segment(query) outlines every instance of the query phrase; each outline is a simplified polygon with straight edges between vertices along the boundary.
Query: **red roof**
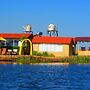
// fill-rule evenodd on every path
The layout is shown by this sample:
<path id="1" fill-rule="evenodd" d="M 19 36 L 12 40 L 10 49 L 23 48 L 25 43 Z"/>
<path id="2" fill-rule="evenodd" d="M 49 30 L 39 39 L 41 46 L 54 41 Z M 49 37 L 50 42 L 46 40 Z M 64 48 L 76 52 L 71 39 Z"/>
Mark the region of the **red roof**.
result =
<path id="1" fill-rule="evenodd" d="M 32 40 L 32 43 L 46 43 L 50 44 L 48 43 L 53 44 L 70 44 L 73 40 L 73 38 L 69 37 L 54 37 L 44 36 L 38 37 L 40 36 L 34 36 Z"/>
<path id="2" fill-rule="evenodd" d="M 29 38 L 31 35 L 31 34 L 17 33 L 0 33 L 0 37 L 2 37 L 6 39 L 19 39 L 23 37 Z"/>
<path id="3" fill-rule="evenodd" d="M 76 37 L 75 40 L 77 42 L 90 42 L 90 37 Z"/>

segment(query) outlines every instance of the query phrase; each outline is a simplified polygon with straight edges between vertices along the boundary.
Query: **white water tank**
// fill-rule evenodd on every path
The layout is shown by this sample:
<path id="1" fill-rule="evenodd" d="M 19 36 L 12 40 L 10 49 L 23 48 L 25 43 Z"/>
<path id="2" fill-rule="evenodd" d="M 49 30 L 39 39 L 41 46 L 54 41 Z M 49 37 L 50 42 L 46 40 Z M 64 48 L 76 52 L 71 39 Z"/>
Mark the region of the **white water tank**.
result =
<path id="1" fill-rule="evenodd" d="M 53 24 L 49 24 L 48 27 L 48 31 L 55 31 L 56 30 L 56 26 Z"/>
<path id="2" fill-rule="evenodd" d="M 31 25 L 28 24 L 24 27 L 25 31 L 26 32 L 30 32 L 32 28 Z"/>

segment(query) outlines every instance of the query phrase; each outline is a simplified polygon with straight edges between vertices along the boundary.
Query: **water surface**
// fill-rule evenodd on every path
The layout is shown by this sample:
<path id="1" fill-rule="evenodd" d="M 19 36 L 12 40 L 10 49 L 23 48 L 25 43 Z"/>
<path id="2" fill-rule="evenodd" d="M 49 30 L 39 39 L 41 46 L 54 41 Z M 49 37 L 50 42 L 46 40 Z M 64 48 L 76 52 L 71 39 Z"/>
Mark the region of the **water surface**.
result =
<path id="1" fill-rule="evenodd" d="M 0 90 L 90 90 L 90 65 L 66 65 L 68 66 L 62 65 L 0 65 Z"/>

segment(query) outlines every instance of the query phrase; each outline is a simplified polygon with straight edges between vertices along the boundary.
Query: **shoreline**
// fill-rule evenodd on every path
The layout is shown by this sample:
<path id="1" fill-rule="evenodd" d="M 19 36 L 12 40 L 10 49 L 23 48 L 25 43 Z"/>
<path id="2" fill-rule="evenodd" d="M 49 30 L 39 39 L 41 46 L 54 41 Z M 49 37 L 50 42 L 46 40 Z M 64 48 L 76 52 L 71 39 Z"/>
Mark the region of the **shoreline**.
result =
<path id="1" fill-rule="evenodd" d="M 30 65 L 69 65 L 69 63 L 29 63 L 31 64 L 27 64 Z M 18 64 L 21 65 L 25 65 L 23 64 Z M 16 64 L 18 63 L 14 63 L 12 64 Z"/>
<path id="2" fill-rule="evenodd" d="M 46 65 L 45 64 L 49 65 L 47 64 L 51 65 L 49 64 L 54 65 L 62 65 L 77 64 L 90 64 L 90 56 L 79 56 L 65 57 L 49 57 L 37 56 L 23 55 L 0 55 L 0 64 L 34 64 L 32 65 L 36 64 L 41 65 L 42 64 Z"/>
<path id="3" fill-rule="evenodd" d="M 62 67 L 62 65 L 66 66 L 71 65 L 90 65 L 90 63 L 81 63 L 75 64 L 63 63 L 34 63 L 26 64 L 18 63 L 20 64 L 16 63 L 0 63 L 0 65 L 61 65 Z"/>

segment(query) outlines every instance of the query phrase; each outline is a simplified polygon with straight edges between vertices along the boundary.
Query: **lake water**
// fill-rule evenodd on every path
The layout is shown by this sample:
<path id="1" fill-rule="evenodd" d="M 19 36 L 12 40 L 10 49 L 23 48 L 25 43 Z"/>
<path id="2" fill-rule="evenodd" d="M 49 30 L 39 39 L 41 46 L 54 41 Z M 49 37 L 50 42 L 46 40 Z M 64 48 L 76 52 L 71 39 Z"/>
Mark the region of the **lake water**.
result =
<path id="1" fill-rule="evenodd" d="M 90 90 L 90 65 L 66 65 L 68 66 L 64 65 L 0 65 L 0 90 Z"/>

